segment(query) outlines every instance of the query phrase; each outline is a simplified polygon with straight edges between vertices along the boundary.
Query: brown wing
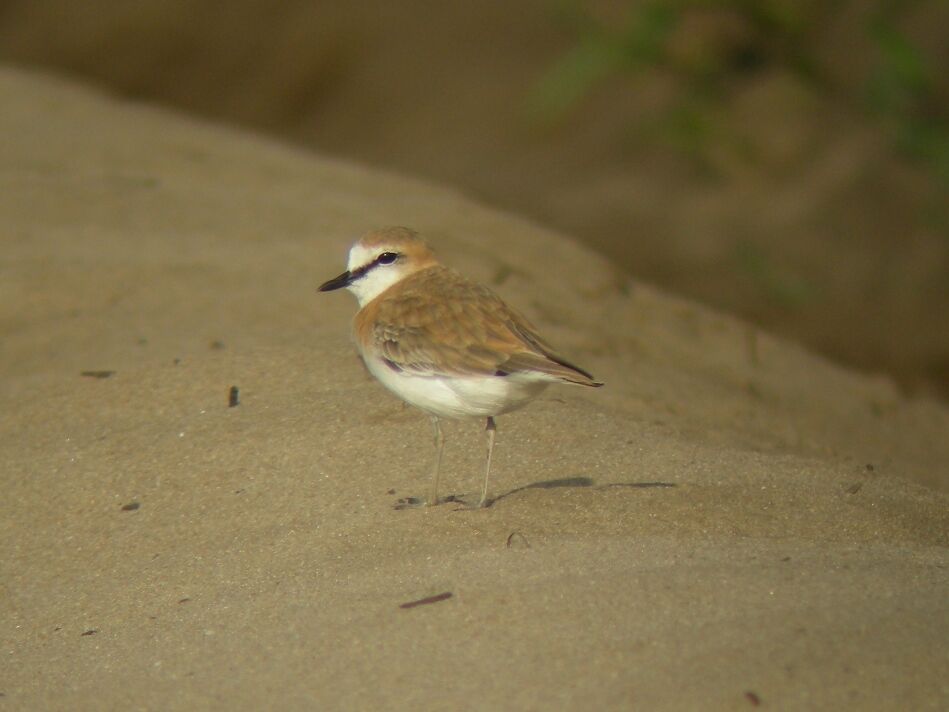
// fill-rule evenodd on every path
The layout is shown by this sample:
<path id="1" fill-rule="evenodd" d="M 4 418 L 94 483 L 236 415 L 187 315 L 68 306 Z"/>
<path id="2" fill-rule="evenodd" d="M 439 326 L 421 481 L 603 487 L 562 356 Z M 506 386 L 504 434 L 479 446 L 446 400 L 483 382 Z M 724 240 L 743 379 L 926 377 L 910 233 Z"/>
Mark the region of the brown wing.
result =
<path id="1" fill-rule="evenodd" d="M 524 317 L 509 307 L 489 289 L 441 266 L 434 266 L 412 274 L 372 301 L 358 313 L 354 325 L 358 340 L 374 354 L 386 359 L 393 368 L 428 375 L 507 375 L 528 371 L 538 371 L 567 382 L 593 386 L 598 385 L 589 374 L 556 354 Z"/>

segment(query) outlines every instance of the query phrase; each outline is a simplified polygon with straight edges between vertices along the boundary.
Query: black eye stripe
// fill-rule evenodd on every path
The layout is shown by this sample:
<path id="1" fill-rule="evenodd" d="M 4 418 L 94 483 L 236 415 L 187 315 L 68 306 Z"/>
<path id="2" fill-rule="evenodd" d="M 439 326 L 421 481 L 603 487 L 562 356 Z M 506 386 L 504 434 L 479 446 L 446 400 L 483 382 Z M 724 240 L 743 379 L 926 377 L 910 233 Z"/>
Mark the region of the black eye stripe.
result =
<path id="1" fill-rule="evenodd" d="M 371 262 L 350 272 L 350 282 L 358 280 L 375 267 L 381 264 L 391 264 L 397 260 L 400 256 L 398 253 L 386 252 L 378 256 Z"/>

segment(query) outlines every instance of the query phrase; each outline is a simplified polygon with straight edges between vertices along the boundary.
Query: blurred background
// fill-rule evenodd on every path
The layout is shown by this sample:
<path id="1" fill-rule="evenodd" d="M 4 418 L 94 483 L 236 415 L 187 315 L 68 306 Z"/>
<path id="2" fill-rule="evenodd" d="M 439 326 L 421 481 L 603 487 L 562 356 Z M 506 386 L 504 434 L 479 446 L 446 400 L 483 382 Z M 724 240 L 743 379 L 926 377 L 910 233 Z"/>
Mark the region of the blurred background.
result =
<path id="1" fill-rule="evenodd" d="M 949 3 L 944 0 L 779 0 L 595 2 L 545 0 L 442 2 L 203 0 L 0 0 L 0 63 L 47 69 L 119 94 L 263 132 L 318 151 L 456 187 L 484 202 L 526 216 L 582 240 L 633 276 L 738 315 L 860 370 L 888 374 L 910 392 L 949 396 Z"/>

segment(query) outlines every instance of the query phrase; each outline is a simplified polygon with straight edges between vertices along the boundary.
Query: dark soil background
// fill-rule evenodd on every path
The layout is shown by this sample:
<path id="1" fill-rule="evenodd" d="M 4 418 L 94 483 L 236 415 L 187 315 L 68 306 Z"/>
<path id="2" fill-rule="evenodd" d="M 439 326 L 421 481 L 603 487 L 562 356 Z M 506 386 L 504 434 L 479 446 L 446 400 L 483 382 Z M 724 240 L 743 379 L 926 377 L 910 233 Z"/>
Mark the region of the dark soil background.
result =
<path id="1" fill-rule="evenodd" d="M 76 76 L 124 95 L 267 132 L 313 149 L 453 186 L 484 201 L 554 227 L 595 247 L 636 277 L 743 316 L 859 369 L 887 373 L 909 390 L 949 396 L 949 240 L 946 215 L 947 153 L 945 66 L 949 66 L 949 4 L 936 2 L 730 3 L 554 3 L 308 2 L 112 1 L 14 0 L 0 3 L 0 61 Z"/>

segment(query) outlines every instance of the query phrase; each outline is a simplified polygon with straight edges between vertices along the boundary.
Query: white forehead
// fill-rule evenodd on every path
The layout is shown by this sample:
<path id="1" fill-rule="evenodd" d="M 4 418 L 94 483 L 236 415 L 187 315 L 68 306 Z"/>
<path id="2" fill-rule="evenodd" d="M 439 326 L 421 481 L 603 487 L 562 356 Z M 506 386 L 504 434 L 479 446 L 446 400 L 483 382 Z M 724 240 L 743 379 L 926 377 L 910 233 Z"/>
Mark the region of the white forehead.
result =
<path id="1" fill-rule="evenodd" d="M 384 247 L 376 246 L 369 248 L 360 242 L 356 242 L 352 247 L 349 253 L 347 269 L 351 271 L 370 263 L 381 254 L 388 250 Z"/>

